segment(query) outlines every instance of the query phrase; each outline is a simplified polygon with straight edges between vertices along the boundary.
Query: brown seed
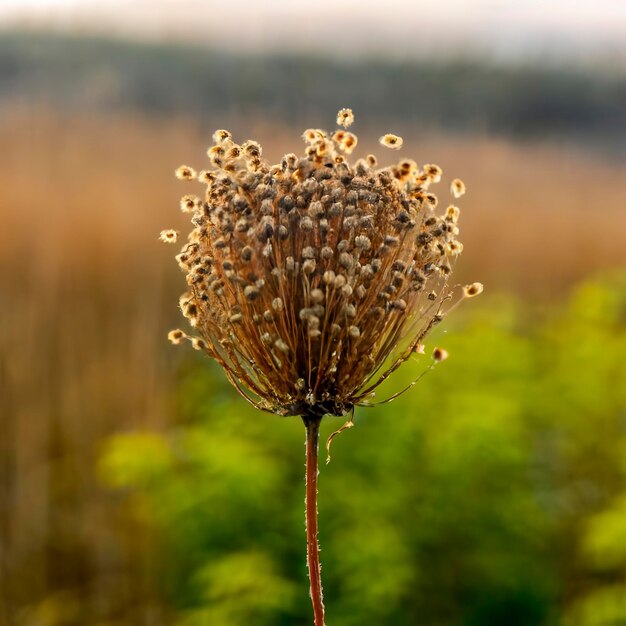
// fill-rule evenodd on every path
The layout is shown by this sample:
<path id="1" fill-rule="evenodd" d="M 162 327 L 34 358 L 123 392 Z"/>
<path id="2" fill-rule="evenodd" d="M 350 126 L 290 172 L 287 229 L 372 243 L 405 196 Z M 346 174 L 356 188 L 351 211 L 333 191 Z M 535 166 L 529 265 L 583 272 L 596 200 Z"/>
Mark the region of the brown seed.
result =
<path id="1" fill-rule="evenodd" d="M 178 179 L 183 180 L 192 180 L 196 178 L 196 171 L 191 167 L 184 165 L 182 165 L 176 169 L 175 174 Z"/>
<path id="2" fill-rule="evenodd" d="M 482 293 L 484 288 L 482 283 L 476 282 L 471 284 L 464 287 L 463 289 L 463 293 L 466 298 L 474 297 Z"/>
<path id="3" fill-rule="evenodd" d="M 403 139 L 397 135 L 391 134 L 386 134 L 379 138 L 379 143 L 384 146 L 388 148 L 395 149 L 400 149 L 403 144 Z"/>
<path id="4" fill-rule="evenodd" d="M 176 329 L 168 332 L 168 339 L 171 343 L 175 345 L 179 345 L 184 338 L 186 338 L 186 334 L 180 329 Z"/>
<path id="5" fill-rule="evenodd" d="M 325 297 L 324 292 L 320 289 L 313 289 L 311 292 L 311 298 L 312 302 L 316 303 L 320 303 L 324 301 Z"/>
<path id="6" fill-rule="evenodd" d="M 201 350 L 205 350 L 207 347 L 205 340 L 200 337 L 193 337 L 191 341 L 192 343 L 192 347 L 196 350 L 200 351 Z"/>
<path id="7" fill-rule="evenodd" d="M 160 240 L 166 243 L 176 243 L 178 236 L 178 232 L 172 229 L 162 230 L 159 236 Z"/>
<path id="8" fill-rule="evenodd" d="M 347 108 L 343 108 L 338 112 L 337 117 L 337 124 L 345 128 L 351 126 L 354 121 L 354 115 L 351 109 Z"/>
<path id="9" fill-rule="evenodd" d="M 465 185 L 462 180 L 457 178 L 452 181 L 451 186 L 451 192 L 456 199 L 462 196 L 466 193 L 466 189 Z"/>
<path id="10" fill-rule="evenodd" d="M 308 275 L 312 274 L 315 270 L 316 264 L 315 260 L 311 259 L 307 259 L 302 265 L 302 270 L 304 274 Z"/>
<path id="11" fill-rule="evenodd" d="M 436 347 L 433 352 L 432 357 L 435 362 L 439 362 L 443 361 L 447 359 L 449 355 L 447 351 L 445 349 L 438 347 Z"/>
<path id="12" fill-rule="evenodd" d="M 212 137 L 213 141 L 217 144 L 222 144 L 227 142 L 232 139 L 232 135 L 229 131 L 220 129 L 214 132 Z"/>

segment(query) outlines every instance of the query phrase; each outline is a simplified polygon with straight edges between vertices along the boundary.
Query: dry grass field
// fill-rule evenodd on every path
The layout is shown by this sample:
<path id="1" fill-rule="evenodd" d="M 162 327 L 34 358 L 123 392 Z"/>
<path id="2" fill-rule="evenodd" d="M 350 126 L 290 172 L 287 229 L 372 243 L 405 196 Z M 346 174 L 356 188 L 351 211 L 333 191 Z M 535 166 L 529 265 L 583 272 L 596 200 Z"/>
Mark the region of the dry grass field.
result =
<path id="1" fill-rule="evenodd" d="M 100 488 L 93 468 L 103 437 L 116 430 L 148 426 L 157 429 L 177 419 L 170 407 L 177 355 L 164 340 L 167 329 L 180 323 L 175 304 L 183 282 L 170 250 L 156 240 L 164 227 L 188 228 L 176 205 L 185 188 L 172 175 L 181 162 L 201 166 L 211 129 L 197 127 L 191 120 L 117 116 L 85 116 L 20 110 L 0 115 L 2 163 L 0 170 L 0 540 L 0 577 L 5 581 L 0 606 L 27 604 L 31 598 L 53 597 L 54 589 L 89 588 L 87 596 L 117 603 L 114 611 L 150 606 L 145 577 L 149 576 L 149 563 L 129 564 L 118 540 L 150 542 L 125 516 L 117 500 Z M 468 195 L 462 199 L 461 238 L 466 246 L 457 273 L 459 280 L 481 280 L 489 291 L 514 291 L 531 298 L 551 297 L 579 279 L 600 270 L 626 264 L 626 186 L 626 164 L 616 164 L 598 155 L 556 145 L 514 144 L 492 138 L 411 136 L 410 130 L 371 127 L 358 128 L 364 154 L 371 149 L 383 158 L 374 138 L 389 130 L 405 135 L 405 154 L 442 165 L 447 180 L 459 175 L 467 183 Z M 300 147 L 300 129 L 279 132 L 263 123 L 232 121 L 231 128 L 239 139 L 252 132 L 272 159 Z M 63 603 L 63 610 L 88 614 L 90 609 Z M 31 615 L 24 623 L 38 623 Z"/>

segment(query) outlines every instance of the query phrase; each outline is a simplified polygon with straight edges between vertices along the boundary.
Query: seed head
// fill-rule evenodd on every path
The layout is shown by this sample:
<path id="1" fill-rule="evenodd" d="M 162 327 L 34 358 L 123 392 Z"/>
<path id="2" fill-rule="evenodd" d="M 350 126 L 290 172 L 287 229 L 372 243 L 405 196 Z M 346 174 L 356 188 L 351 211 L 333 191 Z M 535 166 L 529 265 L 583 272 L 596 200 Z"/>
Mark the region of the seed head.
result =
<path id="1" fill-rule="evenodd" d="M 460 209 L 454 205 L 450 205 L 446 211 L 446 220 L 456 224 L 460 216 Z"/>
<path id="2" fill-rule="evenodd" d="M 232 134 L 227 130 L 220 130 L 215 131 L 212 136 L 213 140 L 216 144 L 224 144 L 229 142 L 232 138 Z"/>
<path id="3" fill-rule="evenodd" d="M 205 341 L 205 340 L 200 337 L 193 337 L 191 340 L 192 346 L 194 349 L 199 351 L 207 349 L 207 345 Z"/>
<path id="4" fill-rule="evenodd" d="M 368 154 L 366 158 L 366 161 L 369 167 L 372 168 L 376 167 L 378 163 L 376 156 L 372 154 Z"/>
<path id="5" fill-rule="evenodd" d="M 206 184 L 207 185 L 212 185 L 216 178 L 215 173 L 207 170 L 203 170 L 198 173 L 198 181 Z"/>
<path id="6" fill-rule="evenodd" d="M 444 349 L 439 347 L 436 347 L 433 352 L 432 357 L 435 362 L 440 362 L 445 360 L 449 357 L 449 353 Z"/>
<path id="7" fill-rule="evenodd" d="M 482 283 L 476 282 L 471 284 L 464 287 L 463 289 L 463 293 L 466 298 L 474 297 L 481 294 L 484 288 Z"/>
<path id="8" fill-rule="evenodd" d="M 306 129 L 302 135 L 302 137 L 306 143 L 312 144 L 313 143 L 320 137 L 318 137 L 318 133 L 319 132 L 314 129 Z"/>
<path id="9" fill-rule="evenodd" d="M 244 157 L 251 160 L 257 159 L 261 157 L 262 153 L 262 149 L 259 143 L 252 140 L 248 140 L 242 144 L 242 148 Z"/>
<path id="10" fill-rule="evenodd" d="M 350 132 L 344 132 L 342 135 L 342 139 L 338 143 L 338 148 L 343 152 L 348 155 L 352 153 L 358 144 L 358 140 L 357 136 Z M 340 162 L 343 163 L 343 160 Z"/>
<path id="11" fill-rule="evenodd" d="M 186 275 L 188 290 L 180 299 L 181 310 L 199 336 L 190 339 L 193 346 L 217 360 L 236 389 L 257 408 L 283 415 L 310 413 L 343 415 L 358 404 L 367 404 L 377 386 L 413 354 L 422 352 L 425 337 L 455 303 L 448 283 L 455 259 L 463 248 L 457 238 L 458 208 L 451 207 L 441 215 L 434 214 L 438 199 L 427 187 L 441 178 L 441 169 L 428 164 L 421 171 L 410 158 L 380 170 L 373 154 L 352 164 L 347 157 L 359 143 L 355 134 L 345 130 L 354 120 L 351 110 L 343 109 L 336 120 L 344 129 L 329 134 L 320 129 L 309 129 L 302 135 L 307 145 L 304 156 L 289 153 L 275 166 L 263 159 L 261 146 L 251 139 L 237 145 L 228 131 L 216 131 L 208 155 L 213 166 L 201 171 L 199 179 L 207 185 L 205 199 L 186 194 L 181 201 L 181 209 L 192 216 L 193 229 L 176 260 Z M 397 149 L 403 144 L 400 137 L 388 134 L 380 139 L 384 146 Z M 175 174 L 184 181 L 197 177 L 194 169 L 184 165 Z M 483 289 L 477 282 L 463 289 L 463 297 L 472 297 Z M 171 343 L 180 343 L 187 336 L 179 329 L 169 334 Z M 160 235 L 163 241 L 175 241 L 177 233 L 168 229 Z M 432 353 L 435 361 L 443 360 L 447 354 L 441 348 Z"/>
<path id="12" fill-rule="evenodd" d="M 464 195 L 466 191 L 465 185 L 462 180 L 457 178 L 452 181 L 450 188 L 452 193 L 455 198 L 458 198 Z"/>
<path id="13" fill-rule="evenodd" d="M 176 243 L 178 236 L 178 231 L 171 229 L 167 229 L 160 232 L 159 239 L 166 243 Z"/>
<path id="14" fill-rule="evenodd" d="M 427 178 L 429 182 L 436 183 L 440 182 L 443 173 L 441 168 L 437 165 L 433 164 L 426 164 L 423 168 L 424 174 Z"/>
<path id="15" fill-rule="evenodd" d="M 196 171 L 192 168 L 185 165 L 180 165 L 176 170 L 175 174 L 178 179 L 183 180 L 192 180 L 196 178 Z"/>
<path id="16" fill-rule="evenodd" d="M 202 201 L 199 197 L 191 195 L 185 195 L 181 200 L 180 205 L 181 211 L 185 213 L 192 213 L 195 211 L 200 209 L 202 205 Z"/>
<path id="17" fill-rule="evenodd" d="M 186 334 L 180 329 L 171 330 L 168 334 L 168 340 L 174 345 L 179 345 L 182 340 L 186 338 Z"/>
<path id="18" fill-rule="evenodd" d="M 352 110 L 348 108 L 343 108 L 338 112 L 337 117 L 337 124 L 343 127 L 343 128 L 347 128 L 353 124 L 354 120 L 354 115 Z"/>
<path id="19" fill-rule="evenodd" d="M 403 139 L 395 134 L 386 134 L 379 138 L 379 143 L 384 146 L 388 148 L 395 149 L 400 149 L 403 143 Z"/>

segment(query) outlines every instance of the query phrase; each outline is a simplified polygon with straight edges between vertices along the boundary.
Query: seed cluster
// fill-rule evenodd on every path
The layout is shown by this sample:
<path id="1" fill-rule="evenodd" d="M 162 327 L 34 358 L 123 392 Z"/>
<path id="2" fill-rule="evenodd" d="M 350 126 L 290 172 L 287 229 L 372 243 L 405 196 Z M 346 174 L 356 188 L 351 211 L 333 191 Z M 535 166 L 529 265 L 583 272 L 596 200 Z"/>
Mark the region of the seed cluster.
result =
<path id="1" fill-rule="evenodd" d="M 263 159 L 261 146 L 253 140 L 237 145 L 228 131 L 216 130 L 208 155 L 212 167 L 198 173 L 187 165 L 176 171 L 177 178 L 206 184 L 204 196 L 184 195 L 180 210 L 191 214 L 194 228 L 176 260 L 187 276 L 188 289 L 180 298 L 180 308 L 199 336 L 191 338 L 179 330 L 169 333 L 173 344 L 189 338 L 196 349 L 203 350 L 220 363 L 232 384 L 257 408 L 283 415 L 301 415 L 307 412 L 342 415 L 371 397 L 374 389 L 415 352 L 421 352 L 424 335 L 444 317 L 454 295 L 448 284 L 453 261 L 463 248 L 457 239 L 459 210 L 455 205 L 436 215 L 437 199 L 429 187 L 441 179 L 441 169 L 434 165 L 419 166 L 407 159 L 391 167 L 376 169 L 377 160 L 372 154 L 351 164 L 346 157 L 357 145 L 357 136 L 344 129 L 355 119 L 351 110 L 343 109 L 336 120 L 345 127 L 333 133 L 311 128 L 302 135 L 306 143 L 305 155 L 286 154 L 279 164 L 271 165 Z M 472 297 L 483 289 L 478 283 L 463 290 L 459 297 Z M 383 144 L 395 149 L 403 139 L 388 134 Z M 465 187 L 457 179 L 453 187 L 455 197 Z"/>

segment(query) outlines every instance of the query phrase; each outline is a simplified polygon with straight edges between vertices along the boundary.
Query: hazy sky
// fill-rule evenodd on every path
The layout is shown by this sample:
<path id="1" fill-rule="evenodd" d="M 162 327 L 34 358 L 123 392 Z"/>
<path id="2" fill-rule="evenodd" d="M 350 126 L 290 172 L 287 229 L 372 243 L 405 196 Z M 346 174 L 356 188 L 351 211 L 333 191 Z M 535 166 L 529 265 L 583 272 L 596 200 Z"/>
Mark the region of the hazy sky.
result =
<path id="1" fill-rule="evenodd" d="M 339 2 L 270 0 L 255 1 L 225 0 L 0 0 L 0 24 L 7 26 L 18 24 L 77 31 L 87 30 L 153 39 L 185 39 L 193 43 L 248 50 L 269 49 L 298 49 L 334 55 L 361 54 L 366 51 L 391 54 L 400 57 L 443 52 L 457 54 L 466 50 L 507 58 L 547 56 L 582 61 L 597 57 L 626 59 L 626 0 L 439 0 L 416 0 L 404 3 L 345 0 Z M 389 10 L 396 3 L 402 10 Z"/>

